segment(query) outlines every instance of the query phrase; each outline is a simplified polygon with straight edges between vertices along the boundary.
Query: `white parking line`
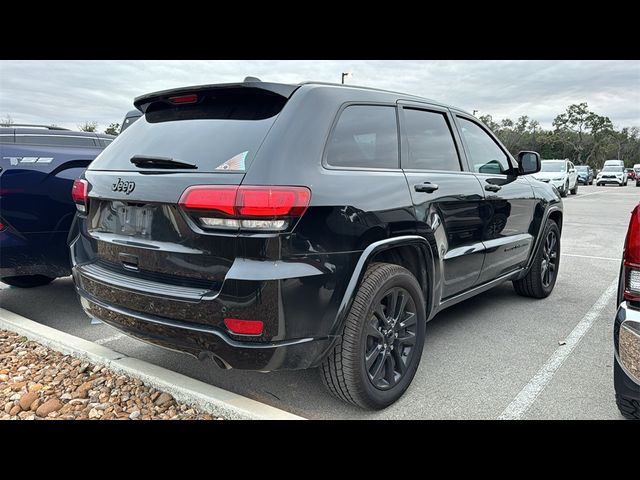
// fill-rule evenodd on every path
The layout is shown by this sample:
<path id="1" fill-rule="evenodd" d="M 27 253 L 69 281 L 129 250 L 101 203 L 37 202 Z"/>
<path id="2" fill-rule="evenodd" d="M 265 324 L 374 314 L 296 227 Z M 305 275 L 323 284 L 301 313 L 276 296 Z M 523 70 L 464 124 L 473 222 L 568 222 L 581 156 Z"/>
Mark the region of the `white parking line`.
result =
<path id="1" fill-rule="evenodd" d="M 575 254 L 561 253 L 562 257 L 566 256 L 571 257 L 586 258 L 590 259 L 609 260 L 619 262 L 621 261 L 621 258 L 605 257 L 596 256 L 584 255 Z"/>
<path id="2" fill-rule="evenodd" d="M 116 334 L 111 336 L 96 340 L 93 342 L 99 345 L 103 345 L 110 342 L 118 340 L 125 337 L 127 335 L 121 334 Z"/>
<path id="3" fill-rule="evenodd" d="M 524 416 L 540 394 L 550 382 L 557 371 L 591 327 L 616 292 L 618 280 L 615 279 L 592 307 L 585 315 L 565 340 L 565 344 L 557 349 L 529 382 L 499 416 L 498 420 L 515 420 L 520 419 Z"/>

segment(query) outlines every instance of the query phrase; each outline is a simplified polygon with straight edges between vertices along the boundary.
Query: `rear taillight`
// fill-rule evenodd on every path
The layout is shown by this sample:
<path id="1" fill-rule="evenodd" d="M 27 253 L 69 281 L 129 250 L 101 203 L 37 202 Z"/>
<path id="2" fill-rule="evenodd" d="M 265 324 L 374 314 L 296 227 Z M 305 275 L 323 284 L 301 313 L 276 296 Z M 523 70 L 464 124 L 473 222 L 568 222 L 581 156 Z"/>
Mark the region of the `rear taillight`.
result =
<path id="1" fill-rule="evenodd" d="M 75 179 L 72 189 L 72 198 L 76 205 L 78 211 L 83 212 L 87 212 L 88 194 L 88 184 L 87 180 L 81 179 Z"/>
<path id="2" fill-rule="evenodd" d="M 305 187 L 283 186 L 193 186 L 186 189 L 182 195 L 179 204 L 195 217 L 200 226 L 206 229 L 245 230 L 262 231 L 281 231 L 285 230 L 304 214 L 309 205 L 312 191 Z"/>
<path id="3" fill-rule="evenodd" d="M 0 222 L 0 231 L 3 231 L 6 227 L 6 225 L 4 223 Z"/>
<path id="4" fill-rule="evenodd" d="M 625 242 L 624 253 L 624 280 L 625 282 L 624 295 L 625 300 L 634 301 L 640 301 L 640 204 L 633 209 Z"/>

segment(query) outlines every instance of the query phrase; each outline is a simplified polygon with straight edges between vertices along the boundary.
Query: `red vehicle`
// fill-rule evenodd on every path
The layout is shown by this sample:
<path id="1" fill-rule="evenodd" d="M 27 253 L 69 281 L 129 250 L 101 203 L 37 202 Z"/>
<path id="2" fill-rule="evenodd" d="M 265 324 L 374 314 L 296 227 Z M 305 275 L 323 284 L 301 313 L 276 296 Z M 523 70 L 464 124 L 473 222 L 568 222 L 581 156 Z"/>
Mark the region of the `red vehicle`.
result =
<path id="1" fill-rule="evenodd" d="M 631 419 L 640 419 L 640 202 L 632 212 L 625 243 L 618 290 L 618 309 L 614 323 L 614 345 L 615 349 L 614 382 L 617 406 L 624 417 Z"/>
<path id="2" fill-rule="evenodd" d="M 634 181 L 638 179 L 636 172 L 633 168 L 627 168 L 626 171 L 627 171 L 628 179 L 630 180 L 634 180 Z"/>

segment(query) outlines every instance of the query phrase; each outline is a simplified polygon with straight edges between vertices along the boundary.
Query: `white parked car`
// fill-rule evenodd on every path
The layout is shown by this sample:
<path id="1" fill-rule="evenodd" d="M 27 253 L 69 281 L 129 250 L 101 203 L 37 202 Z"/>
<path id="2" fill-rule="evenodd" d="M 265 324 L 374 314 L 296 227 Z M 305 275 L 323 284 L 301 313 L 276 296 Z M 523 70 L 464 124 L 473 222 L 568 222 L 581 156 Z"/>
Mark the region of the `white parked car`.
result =
<path id="1" fill-rule="evenodd" d="M 566 159 L 564 160 L 543 160 L 541 163 L 542 167 L 540 171 L 534 175 L 535 178 L 546 183 L 550 183 L 556 187 L 560 193 L 562 197 L 566 197 L 569 192 L 576 195 L 578 188 L 578 176 L 574 164 L 570 161 Z"/>
<path id="2" fill-rule="evenodd" d="M 611 183 L 616 184 L 619 186 L 626 186 L 628 178 L 627 173 L 624 166 L 619 166 L 607 165 L 599 172 L 596 178 L 596 185 L 599 186 Z"/>

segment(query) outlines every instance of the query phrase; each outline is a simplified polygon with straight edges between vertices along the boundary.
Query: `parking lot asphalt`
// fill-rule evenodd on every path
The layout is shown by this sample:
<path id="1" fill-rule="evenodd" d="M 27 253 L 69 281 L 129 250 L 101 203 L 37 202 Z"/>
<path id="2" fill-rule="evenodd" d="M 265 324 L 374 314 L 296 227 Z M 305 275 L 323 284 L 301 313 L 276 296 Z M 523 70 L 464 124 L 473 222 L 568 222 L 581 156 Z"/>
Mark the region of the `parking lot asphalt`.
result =
<path id="1" fill-rule="evenodd" d="M 199 361 L 184 355 L 149 345 L 123 335 L 105 324 L 92 325 L 81 309 L 70 278 L 58 279 L 48 286 L 31 289 L 1 288 L 0 296 L 1 307 L 63 331 L 106 345 L 115 350 L 150 362 L 308 418 L 317 419 L 492 419 L 500 418 L 549 419 L 621 419 L 614 401 L 612 327 L 615 310 L 615 291 L 624 239 L 631 209 L 640 199 L 640 189 L 631 184 L 625 188 L 581 186 L 577 195 L 564 199 L 565 211 L 559 276 L 553 293 L 545 300 L 528 299 L 517 296 L 509 282 L 444 311 L 428 324 L 424 353 L 413 384 L 399 401 L 383 411 L 373 412 L 350 406 L 332 397 L 324 388 L 317 370 L 268 373 L 219 370 L 212 361 Z"/>

